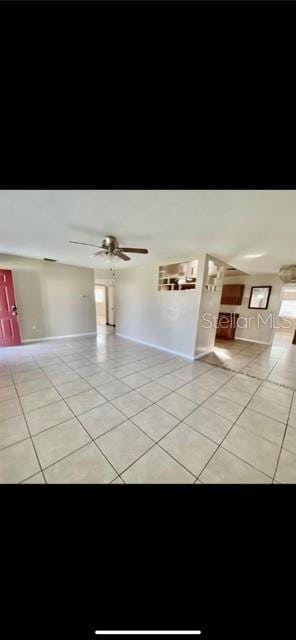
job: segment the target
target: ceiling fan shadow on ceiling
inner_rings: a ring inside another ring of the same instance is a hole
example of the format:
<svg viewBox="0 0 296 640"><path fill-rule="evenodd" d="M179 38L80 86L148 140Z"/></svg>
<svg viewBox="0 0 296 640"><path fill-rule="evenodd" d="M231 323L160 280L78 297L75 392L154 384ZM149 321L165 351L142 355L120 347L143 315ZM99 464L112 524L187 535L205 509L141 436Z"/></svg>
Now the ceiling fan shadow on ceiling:
<svg viewBox="0 0 296 640"><path fill-rule="evenodd" d="M101 250L89 255L90 257L105 256L116 256L122 260L127 261L132 260L126 253L148 254L148 250L143 248L119 247L119 244L117 240L114 236L106 236L103 240L101 245L92 244L83 242L73 241L69 241L69 243L76 244L93 247L100 249Z"/></svg>

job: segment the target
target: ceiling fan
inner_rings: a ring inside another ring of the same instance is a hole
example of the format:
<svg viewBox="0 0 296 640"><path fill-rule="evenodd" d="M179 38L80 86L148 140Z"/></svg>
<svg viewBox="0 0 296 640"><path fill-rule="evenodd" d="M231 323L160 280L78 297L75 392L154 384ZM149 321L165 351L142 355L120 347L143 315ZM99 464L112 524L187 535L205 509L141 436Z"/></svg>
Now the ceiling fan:
<svg viewBox="0 0 296 640"><path fill-rule="evenodd" d="M125 254L127 253L131 253L148 254L148 249L136 248L119 247L119 244L117 240L114 236L106 236L103 240L101 245L98 245L81 242L69 241L70 243L88 246L95 247L101 249L90 255L90 257L95 257L101 255L116 256L125 261L129 261L131 258Z"/></svg>

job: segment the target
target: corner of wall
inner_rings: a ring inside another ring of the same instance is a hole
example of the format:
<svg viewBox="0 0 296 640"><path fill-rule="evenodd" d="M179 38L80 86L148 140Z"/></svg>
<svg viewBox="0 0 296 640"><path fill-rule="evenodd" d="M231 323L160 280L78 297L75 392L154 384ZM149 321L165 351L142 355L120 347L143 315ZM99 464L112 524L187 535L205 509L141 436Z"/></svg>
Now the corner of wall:
<svg viewBox="0 0 296 640"><path fill-rule="evenodd" d="M217 259L207 253L203 257L202 287L200 293L198 310L194 356L195 358L199 358L210 353L213 349L215 341L216 329L214 321L215 316L218 315L223 283L223 276L215 292L206 291L205 287L208 275L208 266L209 260L215 260ZM205 313L211 316L211 320L206 320L206 322L211 322L210 326L203 326L202 323ZM217 260L217 262L223 264L221 261Z"/></svg>

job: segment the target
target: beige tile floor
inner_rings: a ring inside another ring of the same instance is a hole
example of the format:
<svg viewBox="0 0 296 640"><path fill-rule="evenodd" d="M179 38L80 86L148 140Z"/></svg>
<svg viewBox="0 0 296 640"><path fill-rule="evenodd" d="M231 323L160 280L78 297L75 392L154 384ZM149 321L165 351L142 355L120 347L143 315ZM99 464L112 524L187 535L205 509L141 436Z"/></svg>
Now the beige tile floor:
<svg viewBox="0 0 296 640"><path fill-rule="evenodd" d="M0 483L115 483L296 483L296 346L276 344L270 347L238 341L228 342L218 341L213 352L202 360L195 362L109 334L99 332L98 336L36 343L0 350Z"/></svg>

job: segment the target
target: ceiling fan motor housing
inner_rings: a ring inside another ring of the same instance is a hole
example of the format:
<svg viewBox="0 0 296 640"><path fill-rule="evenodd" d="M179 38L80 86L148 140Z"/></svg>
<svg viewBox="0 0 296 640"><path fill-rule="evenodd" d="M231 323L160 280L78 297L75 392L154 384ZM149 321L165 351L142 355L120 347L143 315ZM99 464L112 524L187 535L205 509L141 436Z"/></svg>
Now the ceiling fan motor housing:
<svg viewBox="0 0 296 640"><path fill-rule="evenodd" d="M115 237L113 236L106 236L102 242L102 247L109 252L112 252L117 249L118 245L118 243Z"/></svg>

